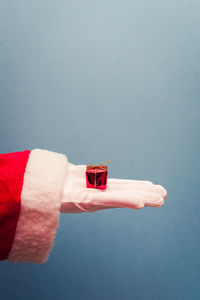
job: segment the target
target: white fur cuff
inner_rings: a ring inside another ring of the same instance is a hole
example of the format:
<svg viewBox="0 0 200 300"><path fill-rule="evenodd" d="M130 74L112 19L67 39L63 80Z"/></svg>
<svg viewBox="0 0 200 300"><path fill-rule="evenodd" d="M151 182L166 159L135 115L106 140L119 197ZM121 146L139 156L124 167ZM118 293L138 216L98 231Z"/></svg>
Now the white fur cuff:
<svg viewBox="0 0 200 300"><path fill-rule="evenodd" d="M21 208L14 241L10 252L8 258L9 261L43 263L47 261L51 250L54 244L54 240L56 235L56 230L59 224L60 211L62 190L64 185L65 177L67 176L68 164L68 158L63 154L40 149L35 149L31 151L25 171L22 191L21 196Z"/></svg>

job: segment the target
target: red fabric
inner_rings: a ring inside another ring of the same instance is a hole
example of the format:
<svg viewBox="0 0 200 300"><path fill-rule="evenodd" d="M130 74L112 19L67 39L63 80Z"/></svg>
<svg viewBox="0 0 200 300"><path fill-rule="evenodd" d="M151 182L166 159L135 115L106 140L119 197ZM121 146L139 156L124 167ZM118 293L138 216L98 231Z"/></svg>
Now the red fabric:
<svg viewBox="0 0 200 300"><path fill-rule="evenodd" d="M21 203L21 194L23 183L25 169L29 158L30 150L24 150L26 151L0 154L0 260L3 260L7 258L11 249L14 238L19 217L20 213Z"/></svg>

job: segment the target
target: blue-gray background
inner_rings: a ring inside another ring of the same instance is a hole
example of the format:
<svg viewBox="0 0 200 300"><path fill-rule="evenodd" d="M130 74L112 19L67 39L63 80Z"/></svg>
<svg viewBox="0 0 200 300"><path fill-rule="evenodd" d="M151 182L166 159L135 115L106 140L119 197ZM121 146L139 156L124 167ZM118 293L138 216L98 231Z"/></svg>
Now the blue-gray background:
<svg viewBox="0 0 200 300"><path fill-rule="evenodd" d="M186 0L143 0L62 0L56 1L22 0L16 1L0 0L0 152L4 153L36 148L42 148L66 154L70 162L77 164L97 163L112 159L108 176L115 178L150 180L165 187L169 193L165 203L161 208L148 207L142 210L122 209L111 209L91 213L62 215L53 250L47 263L41 265L1 262L0 273L0 296L2 300L13 299L127 300L137 299L187 300L200 299L200 215L199 164L200 142L199 137L200 97L200 1Z"/></svg>

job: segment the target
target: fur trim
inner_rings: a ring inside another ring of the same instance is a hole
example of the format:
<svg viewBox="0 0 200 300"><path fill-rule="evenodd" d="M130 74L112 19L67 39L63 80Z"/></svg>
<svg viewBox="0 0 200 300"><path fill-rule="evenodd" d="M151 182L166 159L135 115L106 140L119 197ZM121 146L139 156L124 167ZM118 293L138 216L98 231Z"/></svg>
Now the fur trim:
<svg viewBox="0 0 200 300"><path fill-rule="evenodd" d="M43 263L48 260L49 254L53 247L55 237L57 232L56 230L59 225L60 210L62 191L67 173L67 167L68 161L67 157L63 154L40 149L35 149L31 151L27 165L25 170L23 186L21 196L21 209L14 240L11 250L8 257L8 261L23 262Z"/></svg>

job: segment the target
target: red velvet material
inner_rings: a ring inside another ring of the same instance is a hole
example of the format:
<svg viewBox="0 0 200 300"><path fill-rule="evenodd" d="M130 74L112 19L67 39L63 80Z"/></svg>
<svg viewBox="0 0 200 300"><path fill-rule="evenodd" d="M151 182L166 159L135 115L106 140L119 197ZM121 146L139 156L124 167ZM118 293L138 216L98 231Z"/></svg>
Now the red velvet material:
<svg viewBox="0 0 200 300"><path fill-rule="evenodd" d="M25 150L25 151L9 153L4 154L0 154L0 260L3 260L7 258L11 249L14 239L17 225L20 213L21 203L21 195L23 184L25 168L29 158L30 150Z"/></svg>

